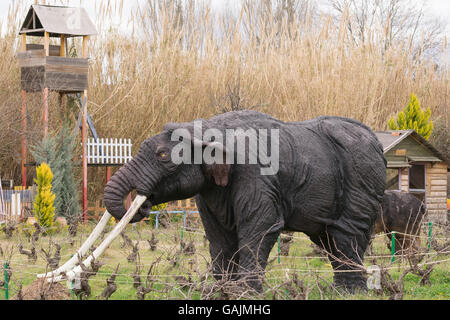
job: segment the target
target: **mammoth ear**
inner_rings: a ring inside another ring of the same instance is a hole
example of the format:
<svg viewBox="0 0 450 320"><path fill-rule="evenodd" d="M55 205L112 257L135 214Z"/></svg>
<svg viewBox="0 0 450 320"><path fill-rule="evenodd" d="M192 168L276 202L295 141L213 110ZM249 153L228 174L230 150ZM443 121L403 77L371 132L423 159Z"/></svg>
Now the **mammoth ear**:
<svg viewBox="0 0 450 320"><path fill-rule="evenodd" d="M207 178L213 178L216 185L224 187L228 184L231 166L227 162L227 157L228 151L223 143L223 135L221 131L217 129L212 129L204 119L198 119L189 123L169 123L165 125L163 130L171 132L178 129L184 129L186 134L182 134L183 138L188 140L194 148L201 148L202 159L200 159L206 174ZM195 154L194 149L191 154Z"/></svg>
<svg viewBox="0 0 450 320"><path fill-rule="evenodd" d="M228 185L229 178L231 166L228 158L229 152L223 143L219 141L210 141L210 137L205 133L206 137L206 141L202 139L203 153L203 160L205 164L206 169L206 173L208 177L213 177L216 185L224 187ZM213 136L217 139L222 140L222 135L220 132L216 132ZM200 144L200 141L196 141L194 137L194 146L196 143Z"/></svg>
<svg viewBox="0 0 450 320"><path fill-rule="evenodd" d="M228 185L228 181L230 174L231 165L227 158L228 152L227 148L220 142L212 141L207 142L203 141L203 146L205 146L204 153L204 158L207 176L209 177L213 176L215 184L222 187L226 187Z"/></svg>
<svg viewBox="0 0 450 320"><path fill-rule="evenodd" d="M228 185L230 169L230 164L213 164L211 165L207 165L206 170L208 176L213 177L216 184L216 185L224 187Z"/></svg>

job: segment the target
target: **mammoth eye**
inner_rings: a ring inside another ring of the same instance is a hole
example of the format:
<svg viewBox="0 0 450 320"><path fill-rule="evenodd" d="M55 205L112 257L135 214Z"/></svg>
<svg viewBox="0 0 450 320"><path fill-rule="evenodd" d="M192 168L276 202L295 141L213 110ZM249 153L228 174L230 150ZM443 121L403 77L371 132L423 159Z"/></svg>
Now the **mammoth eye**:
<svg viewBox="0 0 450 320"><path fill-rule="evenodd" d="M170 155L168 150L164 149L163 150L159 150L157 153L158 158L162 160L168 160L170 159Z"/></svg>
<svg viewBox="0 0 450 320"><path fill-rule="evenodd" d="M156 150L156 157L161 160L165 161L166 160L170 160L170 149L164 146L159 146Z"/></svg>

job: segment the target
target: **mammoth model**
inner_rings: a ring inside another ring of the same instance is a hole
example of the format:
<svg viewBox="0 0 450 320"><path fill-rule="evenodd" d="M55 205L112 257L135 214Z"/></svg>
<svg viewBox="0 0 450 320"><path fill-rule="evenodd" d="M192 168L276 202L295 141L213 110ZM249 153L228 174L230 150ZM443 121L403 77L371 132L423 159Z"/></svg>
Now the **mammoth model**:
<svg viewBox="0 0 450 320"><path fill-rule="evenodd" d="M375 224L374 233L386 232L388 237L391 241L392 232L396 232L395 239L395 249L402 250L411 251L411 253L416 253L419 251L420 243L420 237L418 237L423 220L426 214L426 207L422 201L421 201L412 194L395 191L385 191L382 203L382 210L378 215Z"/></svg>
<svg viewBox="0 0 450 320"><path fill-rule="evenodd" d="M385 188L385 162L382 146L369 128L357 121L345 118L326 116L303 122L282 122L265 114L253 111L236 111L218 115L206 120L202 119L187 123L171 123L166 125L161 133L144 141L137 155L115 173L105 188L104 201L109 213L120 220L117 226L92 255L96 258L130 221L135 222L145 218L153 205L173 200L195 197L209 243L214 272L217 278L227 275L232 279L242 278L257 291L262 289L261 275L265 269L270 252L282 230L303 232L327 251L335 273L334 279L336 284L352 291L356 288L367 288L361 269L362 258L369 242ZM95 240L109 215L105 213L104 217L79 251L81 254ZM123 200L134 189L138 195L127 213L124 207ZM73 261L50 273L42 276L53 277L73 267ZM66 274L70 278L76 272L76 268Z"/></svg>

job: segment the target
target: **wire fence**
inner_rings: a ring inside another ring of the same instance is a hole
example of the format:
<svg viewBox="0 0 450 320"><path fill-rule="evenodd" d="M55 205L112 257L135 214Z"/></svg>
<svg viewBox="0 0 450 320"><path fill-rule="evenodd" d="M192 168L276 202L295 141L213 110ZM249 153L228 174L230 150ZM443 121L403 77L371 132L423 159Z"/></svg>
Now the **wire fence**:
<svg viewBox="0 0 450 320"><path fill-rule="evenodd" d="M146 269L152 268L158 255L163 257L164 270L160 272L151 274L152 279L173 287L174 278L190 274L192 283L201 283L200 274L194 274L191 268L187 268L186 264L193 260L192 256L184 255L180 241L194 241L204 261L202 265L203 270L207 270L207 265L211 263L208 257L206 235L200 224L191 226L189 219L189 212L176 210L168 213L181 215L184 219L180 219L175 223L169 222L169 226L156 228L156 224L152 227L131 225L127 227L126 233L134 245L138 242L139 256L133 263L126 260L131 251L131 246L125 244L125 239L117 240L112 250L113 254L106 253L99 260L106 264L89 281L94 286L99 286L111 276L113 267L120 262L122 271L115 274L119 277L115 281L119 286L135 284L133 268L139 269L141 278L146 276ZM330 264L326 262L328 255L304 255L296 250L291 250L288 255L281 255L280 248L275 245L269 257L269 263L266 269L254 273L260 275L265 275L266 281L282 281L289 278L288 273L327 275L342 273L367 271L367 265L361 265L359 269L351 270L333 270ZM14 272L9 280L9 295L17 293L20 283L30 282L39 274L49 270L49 266L41 251L37 248L37 259L33 262L29 262L26 257L16 252L20 243L29 248L29 238L16 233L10 241L0 241L0 245L3 249L0 259L4 272L6 267ZM398 260L395 264L390 260L392 254L384 253L366 254L364 258L368 262L374 259L379 259L385 262L384 270L395 270L399 272L408 268L408 264L399 262L402 258L419 256L424 260L416 267L424 267L449 263L450 246L439 251L433 250L426 243L421 252L404 254L400 253L395 253ZM40 238L39 246L49 251L53 242L57 243L63 247L60 257L61 264L70 258L76 251L78 247L89 235L91 227L94 223L90 223L87 227L83 226L76 237L58 235ZM413 237L441 243L449 241L447 225L434 224L433 233L418 234ZM311 242L305 235L296 233L291 235L291 248L304 248ZM390 232L375 235L374 240L377 245L377 250L381 250L386 243L382 241L382 237L386 237L405 234L398 232ZM158 248L155 252L150 252L147 242L154 234L159 241ZM208 276L226 276L228 273L214 273L210 271ZM171 259L178 259L178 267L171 268ZM216 282L209 277L207 283L211 285ZM429 224L425 222L424 229L428 230ZM246 276L253 272L245 272ZM14 253L8 255L8 250ZM319 266L317 261L323 261Z"/></svg>

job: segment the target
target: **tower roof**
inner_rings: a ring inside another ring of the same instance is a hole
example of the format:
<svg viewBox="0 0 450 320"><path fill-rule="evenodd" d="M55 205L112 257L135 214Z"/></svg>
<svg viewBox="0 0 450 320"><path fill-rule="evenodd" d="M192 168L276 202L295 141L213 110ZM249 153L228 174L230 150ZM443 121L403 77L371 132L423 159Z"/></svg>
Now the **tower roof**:
<svg viewBox="0 0 450 320"><path fill-rule="evenodd" d="M44 36L44 32L48 32L51 37L58 37L62 35L69 37L94 35L98 34L96 28L84 8L42 5L31 5L29 10L20 30L20 34L24 33L35 36Z"/></svg>

